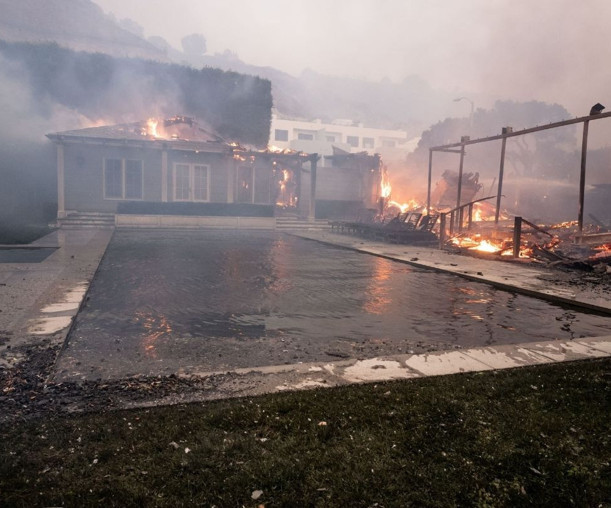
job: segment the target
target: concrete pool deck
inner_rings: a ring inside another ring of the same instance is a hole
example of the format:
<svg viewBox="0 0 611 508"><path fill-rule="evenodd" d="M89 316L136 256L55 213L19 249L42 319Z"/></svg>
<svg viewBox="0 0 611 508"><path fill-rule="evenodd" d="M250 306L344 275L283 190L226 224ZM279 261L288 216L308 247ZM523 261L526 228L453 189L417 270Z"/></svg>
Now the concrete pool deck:
<svg viewBox="0 0 611 508"><path fill-rule="evenodd" d="M0 335L4 340L0 341L0 364L10 364L20 360L20 355L11 351L20 346L47 344L56 345L64 342L73 319L77 313L93 278L112 235L112 231L88 229L78 230L57 230L32 243L29 247L57 249L42 262L0 263Z"/></svg>
<svg viewBox="0 0 611 508"><path fill-rule="evenodd" d="M210 398L241 395L253 395L266 392L339 385L357 382L370 382L506 368L611 356L611 335L562 341L550 341L419 354L403 354L357 360L353 359L319 363L308 363L237 369L230 372L195 372L197 376L217 376L216 395L210 394ZM15 346L45 344L60 345L64 342L111 238L112 231L104 230L58 230L34 243L35 247L57 247L56 251L40 263L0 263L0 331L4 340L0 341L0 363L9 366L21 361ZM505 289L564 304L575 305L611 315L611 303L608 297L588 287L574 288L565 281L555 282L543 268L491 261L450 254L436 249L373 242L325 231L300 231L294 235L435 270L448 272Z"/></svg>

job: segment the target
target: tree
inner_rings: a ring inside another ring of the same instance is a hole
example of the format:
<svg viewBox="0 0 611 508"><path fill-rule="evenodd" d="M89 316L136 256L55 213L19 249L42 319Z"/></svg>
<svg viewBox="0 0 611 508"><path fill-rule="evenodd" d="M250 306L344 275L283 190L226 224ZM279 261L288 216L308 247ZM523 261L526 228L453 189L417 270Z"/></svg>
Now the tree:
<svg viewBox="0 0 611 508"><path fill-rule="evenodd" d="M447 118L424 131L417 148L407 159L408 165L423 168L428 165L429 147L459 142L462 135L470 135L471 140L500 134L503 127L512 126L515 132L521 129L555 122L570 118L568 111L560 105L533 101L522 103L511 101L497 101L492 110L478 109L474 112L472 126L466 118ZM561 128L546 130L524 136L514 137L508 142L506 156L507 165L516 176L545 177L556 179L566 179L573 167L564 167L572 161L572 157L567 157L574 149L576 142L576 131L574 125ZM500 152L499 143L489 142L468 147L466 164L471 171L494 175L498 169Z"/></svg>
<svg viewBox="0 0 611 508"><path fill-rule="evenodd" d="M181 42L184 53L189 57L199 58L206 54L207 48L206 42L206 38L202 34L198 34L194 33L186 36L182 38Z"/></svg>

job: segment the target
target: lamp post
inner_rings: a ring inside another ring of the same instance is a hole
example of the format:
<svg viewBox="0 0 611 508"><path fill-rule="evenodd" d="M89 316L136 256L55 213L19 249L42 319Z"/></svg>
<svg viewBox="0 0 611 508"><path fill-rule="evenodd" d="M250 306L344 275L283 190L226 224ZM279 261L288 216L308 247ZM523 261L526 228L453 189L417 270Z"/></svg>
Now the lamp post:
<svg viewBox="0 0 611 508"><path fill-rule="evenodd" d="M474 102L470 99L466 97L460 97L453 100L454 102L458 102L462 100L465 100L469 102L471 107L470 112L470 114L469 125L471 129L473 126L474 105Z"/></svg>

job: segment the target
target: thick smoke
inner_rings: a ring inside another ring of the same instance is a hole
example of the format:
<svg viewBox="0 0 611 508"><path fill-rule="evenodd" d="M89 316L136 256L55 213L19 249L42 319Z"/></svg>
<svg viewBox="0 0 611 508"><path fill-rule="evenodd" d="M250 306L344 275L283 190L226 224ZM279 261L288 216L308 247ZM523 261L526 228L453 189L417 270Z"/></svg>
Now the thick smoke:
<svg viewBox="0 0 611 508"><path fill-rule="evenodd" d="M93 126L124 123L145 120L152 117L170 117L177 114L195 117L207 123L225 138L259 146L266 145L270 126L271 86L268 81L214 69L197 70L182 66L134 59L116 58L106 55L75 52L51 44L39 45L5 43L0 41L0 106L4 114L0 129L4 141L0 147L0 171L5 183L0 191L3 202L0 218L5 224L24 224L53 219L56 197L55 155L51 144L44 134Z"/></svg>

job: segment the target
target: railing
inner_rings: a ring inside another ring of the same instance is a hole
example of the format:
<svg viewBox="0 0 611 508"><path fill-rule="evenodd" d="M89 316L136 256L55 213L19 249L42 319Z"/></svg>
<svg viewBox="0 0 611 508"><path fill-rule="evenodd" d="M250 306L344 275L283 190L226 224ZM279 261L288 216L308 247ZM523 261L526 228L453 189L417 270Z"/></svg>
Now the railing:
<svg viewBox="0 0 611 508"><path fill-rule="evenodd" d="M521 243L522 229L522 224L526 224L537 231L546 234L552 238L555 236L550 233L544 229L521 217L517 216L514 219L513 251L513 257L518 258L519 256Z"/></svg>
<svg viewBox="0 0 611 508"><path fill-rule="evenodd" d="M473 219L473 204L490 199L494 199L498 196L490 196L488 197L482 198L466 203L447 212L440 213L440 227L439 240L440 250L445 245L446 239L447 216L450 215L449 233L451 237L454 233L455 227L459 233L463 230L464 224L465 208L467 211L467 230L471 230Z"/></svg>

